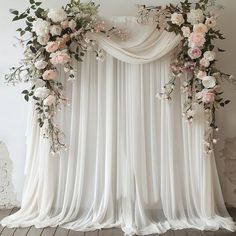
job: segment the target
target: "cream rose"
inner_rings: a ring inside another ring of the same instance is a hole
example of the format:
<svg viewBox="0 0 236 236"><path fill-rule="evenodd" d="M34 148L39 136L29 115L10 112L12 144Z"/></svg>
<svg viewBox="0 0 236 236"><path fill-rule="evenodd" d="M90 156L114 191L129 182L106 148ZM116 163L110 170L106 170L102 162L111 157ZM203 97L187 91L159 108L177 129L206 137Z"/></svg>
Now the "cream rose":
<svg viewBox="0 0 236 236"><path fill-rule="evenodd" d="M208 88L212 88L215 87L216 83L216 81L215 77L211 76L206 76L202 78L202 83L204 87L210 89Z"/></svg>
<svg viewBox="0 0 236 236"><path fill-rule="evenodd" d="M191 32L189 27L183 26L181 29L183 33L184 38L185 37L189 37L189 36Z"/></svg>
<svg viewBox="0 0 236 236"><path fill-rule="evenodd" d="M200 24L195 24L193 27L193 31L196 33L204 34L207 33L208 29L206 25L202 23L198 23Z"/></svg>
<svg viewBox="0 0 236 236"><path fill-rule="evenodd" d="M182 14L177 13L173 13L171 16L171 21L172 23L180 26L181 25L184 23L184 19Z"/></svg>
<svg viewBox="0 0 236 236"><path fill-rule="evenodd" d="M38 36L37 41L39 44L43 45L43 46L47 44L49 40L49 35L44 35L46 36Z"/></svg>
<svg viewBox="0 0 236 236"><path fill-rule="evenodd" d="M45 87L40 87L36 89L34 93L34 96L40 98L44 99L45 98L48 96L49 96L50 92L50 90Z"/></svg>
<svg viewBox="0 0 236 236"><path fill-rule="evenodd" d="M191 13L188 13L187 18L189 23L193 24L192 25L200 23L202 23L204 20L205 19L203 11L200 9L193 9L189 12Z"/></svg>
<svg viewBox="0 0 236 236"><path fill-rule="evenodd" d="M32 30L38 35L36 36L41 36L43 37L49 33L50 25L50 23L40 18L39 18L33 22L33 25Z"/></svg>
<svg viewBox="0 0 236 236"><path fill-rule="evenodd" d="M213 17L209 17L211 18L207 18L205 24L208 28L214 28L216 25L217 24L215 18Z"/></svg>
<svg viewBox="0 0 236 236"><path fill-rule="evenodd" d="M48 13L48 16L54 23L61 22L67 19L67 15L65 11L62 9L50 9Z"/></svg>
<svg viewBox="0 0 236 236"><path fill-rule="evenodd" d="M57 42L48 42L45 48L46 48L46 51L50 53L54 52L58 49L59 45L59 43Z"/></svg>
<svg viewBox="0 0 236 236"><path fill-rule="evenodd" d="M205 67L209 67L210 65L210 61L206 60L208 59L202 58L200 61L200 65Z"/></svg>
<svg viewBox="0 0 236 236"><path fill-rule="evenodd" d="M50 27L50 32L52 36L57 36L61 35L62 29L59 25L54 25Z"/></svg>
<svg viewBox="0 0 236 236"><path fill-rule="evenodd" d="M216 53L212 51L206 51L204 54L204 58L209 61L214 61L216 58Z"/></svg>
<svg viewBox="0 0 236 236"><path fill-rule="evenodd" d="M50 69L51 70L47 70L43 73L42 78L43 76L43 80L51 80L55 78L57 74L54 70Z"/></svg>
<svg viewBox="0 0 236 236"><path fill-rule="evenodd" d="M205 77L206 75L207 77L207 73L204 71L199 71L196 76L198 79L201 79Z"/></svg>

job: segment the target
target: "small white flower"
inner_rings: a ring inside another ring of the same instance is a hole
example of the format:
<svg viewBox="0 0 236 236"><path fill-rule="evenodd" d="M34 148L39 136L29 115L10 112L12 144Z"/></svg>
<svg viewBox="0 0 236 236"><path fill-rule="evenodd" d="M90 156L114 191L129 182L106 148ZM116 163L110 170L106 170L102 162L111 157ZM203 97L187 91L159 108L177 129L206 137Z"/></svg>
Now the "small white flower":
<svg viewBox="0 0 236 236"><path fill-rule="evenodd" d="M46 45L48 43L49 39L49 35L45 35L43 36L38 36L37 40L39 44L44 45Z"/></svg>
<svg viewBox="0 0 236 236"><path fill-rule="evenodd" d="M50 92L50 90L45 87L40 87L36 89L34 93L34 96L40 98L44 99L49 96Z"/></svg>
<svg viewBox="0 0 236 236"><path fill-rule="evenodd" d="M105 55L103 51L104 50L100 50L97 52L97 56L96 59L102 62L105 60Z"/></svg>
<svg viewBox="0 0 236 236"><path fill-rule="evenodd" d="M69 24L70 29L73 31L74 31L77 25L75 20L70 20L68 26Z"/></svg>
<svg viewBox="0 0 236 236"><path fill-rule="evenodd" d="M183 26L181 29L183 33L184 38L185 37L189 37L191 32L189 27Z"/></svg>
<svg viewBox="0 0 236 236"><path fill-rule="evenodd" d="M33 22L33 25L32 30L39 36L45 37L45 34L46 36L49 32L50 27L50 23L40 18L37 19L37 20Z"/></svg>
<svg viewBox="0 0 236 236"><path fill-rule="evenodd" d="M46 61L42 60L39 60L35 62L35 67L40 70L40 69L44 69L46 67L48 63Z"/></svg>
<svg viewBox="0 0 236 236"><path fill-rule="evenodd" d="M61 22L67 19L67 15L65 11L63 10L65 9L50 9L48 15L48 16L53 22L58 23L56 22Z"/></svg>
<svg viewBox="0 0 236 236"><path fill-rule="evenodd" d="M204 54L204 58L209 61L214 61L216 58L216 53L212 51L206 51Z"/></svg>
<svg viewBox="0 0 236 236"><path fill-rule="evenodd" d="M182 14L177 13L173 13L171 16L171 21L172 23L180 26L181 25L184 23L184 19Z"/></svg>
<svg viewBox="0 0 236 236"><path fill-rule="evenodd" d="M188 13L187 18L188 18L188 22L192 24L192 25L200 23L202 23L204 20L205 19L203 11L200 9L191 9L190 13Z"/></svg>
<svg viewBox="0 0 236 236"><path fill-rule="evenodd" d="M204 87L210 89L208 88L212 88L215 87L216 83L216 81L215 77L211 76L204 76L206 77L202 78L202 83Z"/></svg>
<svg viewBox="0 0 236 236"><path fill-rule="evenodd" d="M52 35L53 36L57 36L61 35L62 29L59 25L54 25L50 27L50 32Z"/></svg>

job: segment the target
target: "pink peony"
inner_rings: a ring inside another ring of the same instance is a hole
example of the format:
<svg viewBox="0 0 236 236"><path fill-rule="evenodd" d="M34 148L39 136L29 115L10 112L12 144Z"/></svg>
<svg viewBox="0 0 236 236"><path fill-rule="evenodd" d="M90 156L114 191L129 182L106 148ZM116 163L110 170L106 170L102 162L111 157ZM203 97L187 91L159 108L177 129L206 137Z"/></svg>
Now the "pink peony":
<svg viewBox="0 0 236 236"><path fill-rule="evenodd" d="M212 92L208 92L210 91L203 93L202 99L203 103L211 103L215 101L215 94Z"/></svg>
<svg viewBox="0 0 236 236"><path fill-rule="evenodd" d="M193 47L195 48L191 48L188 50L188 54L190 58L194 60L195 59L200 58L202 54L201 50L197 47Z"/></svg>
<svg viewBox="0 0 236 236"><path fill-rule="evenodd" d="M57 42L48 42L46 46L46 51L50 53L54 52L58 49L59 45L59 43Z"/></svg>
<svg viewBox="0 0 236 236"><path fill-rule="evenodd" d="M189 43L189 46L192 47L199 47L203 46L206 41L204 34L198 33L192 32L194 33L191 33L188 39Z"/></svg>
<svg viewBox="0 0 236 236"><path fill-rule="evenodd" d="M64 64L68 63L70 59L70 56L65 52L67 51L56 51L58 52L53 53L50 55L51 59L52 60L50 60L53 65Z"/></svg>
<svg viewBox="0 0 236 236"><path fill-rule="evenodd" d="M209 67L210 65L210 63L207 59L203 58L200 60L200 65L205 67Z"/></svg>
<svg viewBox="0 0 236 236"><path fill-rule="evenodd" d="M50 80L56 77L56 72L54 70L50 69L51 70L47 70L43 73L42 77L43 75L43 80Z"/></svg>

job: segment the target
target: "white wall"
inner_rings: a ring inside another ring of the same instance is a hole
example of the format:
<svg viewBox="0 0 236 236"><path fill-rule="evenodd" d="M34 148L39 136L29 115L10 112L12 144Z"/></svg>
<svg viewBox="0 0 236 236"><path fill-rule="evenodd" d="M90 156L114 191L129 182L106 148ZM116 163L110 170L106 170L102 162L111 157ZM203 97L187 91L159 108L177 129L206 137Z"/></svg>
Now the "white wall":
<svg viewBox="0 0 236 236"><path fill-rule="evenodd" d="M18 29L18 23L12 23L8 9L13 8L23 10L27 5L28 0L0 0L0 20L1 24L0 43L0 139L6 143L9 149L10 156L14 163L13 180L19 199L21 199L23 183L23 176L25 156L25 133L27 117L27 104L24 100L20 92L25 85L11 87L4 85L4 74L8 73L8 68L17 64L22 55L22 48L12 45L17 43L15 29ZM221 47L225 48L229 52L219 56L219 65L224 71L236 74L236 63L235 59L236 51L236 29L235 25L236 19L236 0L218 0L225 5L226 9L221 12L220 25L224 32L227 38L223 43L221 42ZM171 1L165 0L116 0L96 0L95 2L100 4L100 15L135 15L137 3L149 5L170 3L177 3L178 0ZM231 86L226 86L225 94L234 101L223 111L219 113L219 118L222 129L219 135L222 140L217 148L218 151L223 148L223 140L228 137L236 137L236 93ZM222 184L224 189L224 193L228 201L232 203L234 197L232 193L232 187L228 181L224 178L223 173L224 167L220 168ZM66 0L43 0L44 6L49 7L59 7L67 2ZM220 167L224 164L223 160L218 156L218 162Z"/></svg>

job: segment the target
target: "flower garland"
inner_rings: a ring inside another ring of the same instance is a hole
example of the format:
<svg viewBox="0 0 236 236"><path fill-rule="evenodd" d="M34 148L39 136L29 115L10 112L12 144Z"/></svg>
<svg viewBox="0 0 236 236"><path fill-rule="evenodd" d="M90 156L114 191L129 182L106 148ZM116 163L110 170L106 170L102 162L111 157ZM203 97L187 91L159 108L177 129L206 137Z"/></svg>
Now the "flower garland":
<svg viewBox="0 0 236 236"><path fill-rule="evenodd" d="M21 62L19 67L15 67L11 68L11 73L5 76L7 82L15 84L19 82L31 82L31 88L22 92L26 101L31 99L35 101L35 107L38 117L39 126L44 129L44 137L50 139L51 151L54 155L62 148L68 148L63 141L64 135L55 122L55 113L63 105L68 104L68 100L63 96L63 87L62 83L56 80L58 74L57 67L62 66L68 75L69 80L75 79L75 72L73 68L73 59L81 62L87 50L94 51L98 60L103 60L104 55L101 50L96 50L95 42L89 39L88 33L93 32L106 34L108 38L115 34L123 39L127 37L127 33L120 30L114 27L106 29L104 22L98 20L97 14L98 6L91 2L85 3L81 3L77 0L72 0L71 3L59 9L52 9L46 10L40 7L42 2L33 0L29 0L30 6L23 12L11 9L10 11L14 16L13 21L23 20L26 24L25 28L21 28L17 29L21 37L26 34L29 38L26 40L20 39L20 43L26 47L24 53L24 58Z"/></svg>
<svg viewBox="0 0 236 236"><path fill-rule="evenodd" d="M208 127L205 136L204 145L206 155L213 153L213 145L218 141L213 136L213 130L218 131L215 114L216 110L220 107L225 107L231 100L224 100L220 85L223 80L231 81L235 86L236 82L232 75L226 74L219 70L216 65L216 51L224 52L224 50L217 48L214 43L215 38L221 40L225 39L222 33L216 29L217 22L217 18L213 10L216 8L222 8L222 6L216 5L215 0L200 0L195 4L189 2L189 0L185 1L176 6L170 4L164 7L151 7L140 5L138 13L138 22L145 23L151 21L156 23L158 29L162 29L182 36L182 40L179 46L176 57L171 66L172 77L168 83L164 86L162 91L156 95L157 97L171 100L171 96L175 88L176 80L183 80L183 74L187 75L187 81L182 82L182 91L186 94L187 100L184 106L183 115L188 122L192 122L196 111L196 104L202 105L207 114L207 119Z"/></svg>

